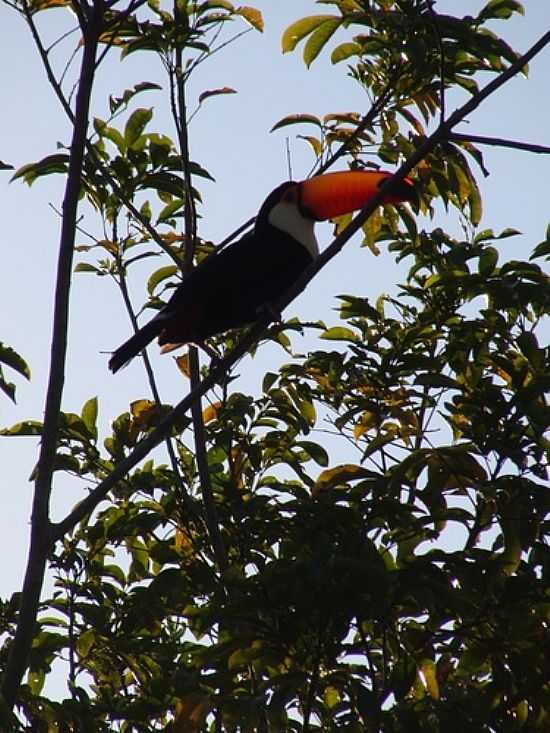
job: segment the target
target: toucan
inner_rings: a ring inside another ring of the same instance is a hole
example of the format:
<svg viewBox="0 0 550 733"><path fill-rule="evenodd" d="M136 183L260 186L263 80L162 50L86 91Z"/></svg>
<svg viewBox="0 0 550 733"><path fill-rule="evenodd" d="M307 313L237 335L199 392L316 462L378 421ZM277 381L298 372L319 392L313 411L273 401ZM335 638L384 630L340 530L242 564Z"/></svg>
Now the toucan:
<svg viewBox="0 0 550 733"><path fill-rule="evenodd" d="M330 219L361 208L377 193L379 188L392 174L388 172L363 170L327 173L299 182L288 181L281 184L270 193L259 210L253 231L221 251L209 257L185 276L165 306L147 323L113 353L108 364L114 373L137 355L156 337L163 350L170 350L170 345L191 343L200 344L209 337L253 323L264 309L273 307L319 253L314 231L315 222ZM382 203L395 203L418 200L412 180L406 178L393 187Z"/></svg>

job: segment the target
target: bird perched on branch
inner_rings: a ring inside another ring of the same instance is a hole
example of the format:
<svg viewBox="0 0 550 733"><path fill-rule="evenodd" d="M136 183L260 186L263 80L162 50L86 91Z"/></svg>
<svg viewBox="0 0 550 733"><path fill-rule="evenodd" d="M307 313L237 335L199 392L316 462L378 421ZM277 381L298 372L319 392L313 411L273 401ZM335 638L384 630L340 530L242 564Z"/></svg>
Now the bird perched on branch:
<svg viewBox="0 0 550 733"><path fill-rule="evenodd" d="M393 174L379 171L347 171L323 174L301 182L284 182L269 194L258 213L253 231L207 259L185 276L165 306L147 323L113 353L109 362L110 369L115 372L137 355L157 336L160 345L193 343L199 344L209 337L253 323L263 308L273 307L319 253L314 231L314 222L330 219L361 208L378 192L379 188ZM405 179L393 187L382 203L395 203L417 200L416 192L410 179Z"/></svg>

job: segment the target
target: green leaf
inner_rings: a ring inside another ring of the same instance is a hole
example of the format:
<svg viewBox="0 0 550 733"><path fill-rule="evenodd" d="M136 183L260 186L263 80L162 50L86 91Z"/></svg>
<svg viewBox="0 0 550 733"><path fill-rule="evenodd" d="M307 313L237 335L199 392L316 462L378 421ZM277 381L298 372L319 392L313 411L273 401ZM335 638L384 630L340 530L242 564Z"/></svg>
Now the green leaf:
<svg viewBox="0 0 550 733"><path fill-rule="evenodd" d="M40 695L43 688L45 682L45 678L46 674L44 669L33 670L29 670L27 678L27 682L29 686L30 690L33 695Z"/></svg>
<svg viewBox="0 0 550 733"><path fill-rule="evenodd" d="M301 415L311 428L315 423L317 418L315 407L311 400L300 399L297 404L299 411Z"/></svg>
<svg viewBox="0 0 550 733"><path fill-rule="evenodd" d="M277 374L271 372L267 372L264 376L262 384L262 391L267 394L271 388L278 378Z"/></svg>
<svg viewBox="0 0 550 733"><path fill-rule="evenodd" d="M66 173L68 169L69 159L69 155L65 153L58 153L46 157L35 163L25 165L18 169L11 179L12 181L21 178L30 186L37 178L55 173Z"/></svg>
<svg viewBox="0 0 550 733"><path fill-rule="evenodd" d="M139 108L132 113L125 126L124 135L124 141L128 147L132 147L141 136L145 128L152 118L153 114L152 108Z"/></svg>
<svg viewBox="0 0 550 733"><path fill-rule="evenodd" d="M521 3L514 0L490 0L478 15L476 21L480 23L490 19L507 19L514 13L518 13L524 16L524 9Z"/></svg>
<svg viewBox="0 0 550 733"><path fill-rule="evenodd" d="M81 658L87 657L95 642L96 637L96 633L95 629L91 628L86 630L79 636L76 644L76 648L78 653Z"/></svg>
<svg viewBox="0 0 550 733"><path fill-rule="evenodd" d="M95 130L100 137L108 139L116 146L119 152L123 153L126 149L126 144L122 135L117 129L107 125L107 123L99 118L94 118L93 125Z"/></svg>
<svg viewBox="0 0 550 733"><path fill-rule="evenodd" d="M428 386L438 388L446 388L457 389L461 387L455 379L442 374L419 374L415 377L414 384Z"/></svg>
<svg viewBox="0 0 550 733"><path fill-rule="evenodd" d="M22 357L14 350L10 347L0 342L0 362L8 366L13 369L28 380L30 380L31 375L29 367Z"/></svg>
<svg viewBox="0 0 550 733"><path fill-rule="evenodd" d="M155 271L150 277L147 283L147 292L152 296L155 290L161 282L169 278L174 276L180 269L175 265L169 265L161 268Z"/></svg>
<svg viewBox="0 0 550 733"><path fill-rule="evenodd" d="M157 219L157 224L164 222L171 218L183 207L184 203L183 199L175 199L167 204L161 211Z"/></svg>
<svg viewBox="0 0 550 733"><path fill-rule="evenodd" d="M11 428L7 428L0 430L0 435L5 436L37 436L42 434L43 423L35 420L29 420L14 424Z"/></svg>
<svg viewBox="0 0 550 733"><path fill-rule="evenodd" d="M15 396L16 388L14 383L6 381L3 376L2 370L0 367L0 390L6 394L14 403L15 401Z"/></svg>
<svg viewBox="0 0 550 733"><path fill-rule="evenodd" d="M337 327L333 327L328 329L321 334L320 338L327 340L342 341L351 341L355 342L359 340L357 334L349 328L339 326Z"/></svg>
<svg viewBox="0 0 550 733"><path fill-rule="evenodd" d="M477 226L481 220L482 216L482 198L477 184L473 178L471 178L471 188L468 196L468 200L470 211L470 218L475 227Z"/></svg>
<svg viewBox="0 0 550 733"><path fill-rule="evenodd" d="M313 124L322 129L322 122L318 117L308 114L294 114L285 117L278 121L269 131L272 132L283 127L301 123Z"/></svg>
<svg viewBox="0 0 550 733"><path fill-rule="evenodd" d="M54 463L54 471L70 471L79 474L81 471L80 461L73 455L65 453L59 453L55 456ZM33 471L33 480L36 474Z"/></svg>
<svg viewBox="0 0 550 733"><path fill-rule="evenodd" d="M308 67L310 66L336 31L342 25L342 18L336 18L330 21L325 21L318 29L314 31L306 43L303 54L304 61Z"/></svg>
<svg viewBox="0 0 550 733"><path fill-rule="evenodd" d="M311 441L300 441L295 444L306 452L319 466L327 466L329 462L329 456L325 449L320 445Z"/></svg>
<svg viewBox="0 0 550 733"><path fill-rule="evenodd" d="M99 275L105 274L97 267L89 263L83 262L79 262L81 263L77 263L74 269L74 272L92 272Z"/></svg>
<svg viewBox="0 0 550 733"><path fill-rule="evenodd" d="M84 423L91 434L97 439L97 427L98 405L97 397L92 397L84 405L82 409L81 416Z"/></svg>
<svg viewBox="0 0 550 733"><path fill-rule="evenodd" d="M341 23L342 19L332 15L324 15L308 16L297 21L289 26L284 32L281 40L282 52L285 53L293 51L299 42L322 24L329 21Z"/></svg>
<svg viewBox="0 0 550 733"><path fill-rule="evenodd" d="M337 64L353 56L358 55L361 53L362 48L360 44L353 42L346 42L339 45L332 51L331 58L332 64Z"/></svg>
<svg viewBox="0 0 550 733"><path fill-rule="evenodd" d="M491 274L495 271L498 261L498 251L492 247L485 247L482 252L479 259L479 274L486 276Z"/></svg>

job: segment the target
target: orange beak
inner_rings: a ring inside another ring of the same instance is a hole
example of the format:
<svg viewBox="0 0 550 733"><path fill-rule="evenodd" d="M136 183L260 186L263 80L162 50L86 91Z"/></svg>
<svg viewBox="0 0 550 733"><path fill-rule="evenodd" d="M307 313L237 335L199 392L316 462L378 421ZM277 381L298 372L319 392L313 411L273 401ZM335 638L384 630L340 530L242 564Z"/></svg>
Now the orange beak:
<svg viewBox="0 0 550 733"><path fill-rule="evenodd" d="M340 171L316 176L300 183L300 205L312 218L319 221L329 219L363 208L378 192L381 185L394 174L384 171ZM392 204L405 201L418 202L418 195L410 178L405 178L383 199L382 204Z"/></svg>

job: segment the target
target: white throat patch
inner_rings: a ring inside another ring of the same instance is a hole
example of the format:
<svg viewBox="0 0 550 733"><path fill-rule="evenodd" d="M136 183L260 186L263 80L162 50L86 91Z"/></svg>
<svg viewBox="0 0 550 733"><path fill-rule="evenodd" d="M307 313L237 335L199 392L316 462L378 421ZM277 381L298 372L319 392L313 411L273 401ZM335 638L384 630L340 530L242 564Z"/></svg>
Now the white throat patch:
<svg viewBox="0 0 550 733"><path fill-rule="evenodd" d="M319 247L314 232L314 221L303 216L300 212L295 203L282 201L274 206L268 216L268 220L271 225L280 230L285 232L306 248L306 249L314 260L319 254Z"/></svg>

